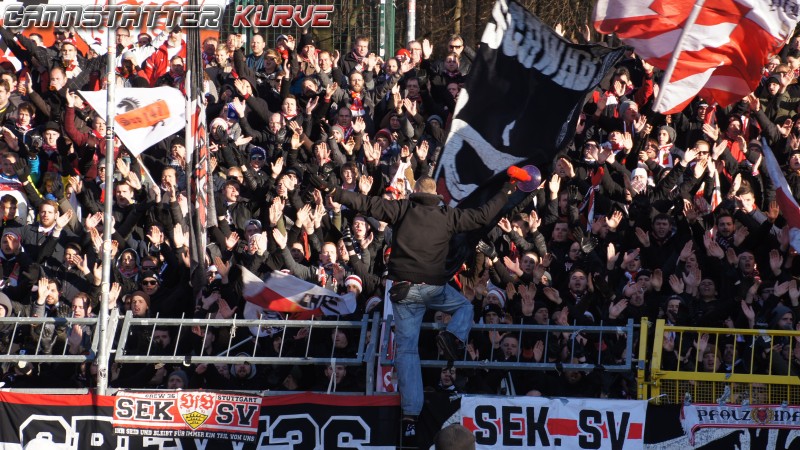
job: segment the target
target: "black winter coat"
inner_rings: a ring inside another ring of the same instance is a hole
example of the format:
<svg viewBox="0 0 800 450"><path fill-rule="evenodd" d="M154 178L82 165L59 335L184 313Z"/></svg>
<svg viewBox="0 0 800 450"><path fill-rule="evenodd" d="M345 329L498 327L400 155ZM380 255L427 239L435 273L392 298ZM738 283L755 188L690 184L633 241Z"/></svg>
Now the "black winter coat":
<svg viewBox="0 0 800 450"><path fill-rule="evenodd" d="M434 194L414 193L406 200L386 200L380 197L369 197L353 192L337 189L333 196L335 201L382 221L390 223L393 227L392 252L388 267L390 279L398 281L409 281L416 284L444 285L450 277L446 270L445 262L448 252L451 237L457 233L480 229L494 220L508 200L505 189L497 194L482 207L474 209L463 209L451 208L441 204L442 198Z"/></svg>

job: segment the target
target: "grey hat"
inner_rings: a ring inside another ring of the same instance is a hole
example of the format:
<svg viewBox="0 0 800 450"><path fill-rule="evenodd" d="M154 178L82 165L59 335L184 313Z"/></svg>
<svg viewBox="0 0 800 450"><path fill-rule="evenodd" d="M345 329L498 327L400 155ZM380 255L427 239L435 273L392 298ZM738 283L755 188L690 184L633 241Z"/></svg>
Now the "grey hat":
<svg viewBox="0 0 800 450"><path fill-rule="evenodd" d="M442 124L443 126L444 122L441 116L434 114L428 117L427 122L428 123L429 123L433 121L438 121L441 126Z"/></svg>
<svg viewBox="0 0 800 450"><path fill-rule="evenodd" d="M669 137L669 143L674 143L676 138L676 130L668 125L664 125L664 126L659 127L658 131L661 132L662 130L666 131Z"/></svg>
<svg viewBox="0 0 800 450"><path fill-rule="evenodd" d="M620 116L624 115L627 110L632 106L636 104L632 101L628 100L621 102L618 107L618 111Z"/></svg>
<svg viewBox="0 0 800 450"><path fill-rule="evenodd" d="M171 373L170 374L167 379L168 380L174 376L178 376L182 379L184 388L188 387L189 383L188 375L187 375L185 371L181 370L176 370Z"/></svg>

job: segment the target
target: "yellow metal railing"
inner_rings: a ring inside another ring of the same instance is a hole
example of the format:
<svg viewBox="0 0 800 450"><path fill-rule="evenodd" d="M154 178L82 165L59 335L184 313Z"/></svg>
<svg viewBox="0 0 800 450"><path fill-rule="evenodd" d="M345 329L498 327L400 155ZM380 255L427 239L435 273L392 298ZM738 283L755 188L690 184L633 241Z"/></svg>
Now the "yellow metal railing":
<svg viewBox="0 0 800 450"><path fill-rule="evenodd" d="M650 391L649 388L649 384L647 380L647 372L646 364L648 360L648 356L649 352L648 345L650 341L648 333L649 333L650 322L646 317L642 318L640 323L639 346L639 352L636 371L637 383L637 398L640 400L648 400Z"/></svg>
<svg viewBox="0 0 800 450"><path fill-rule="evenodd" d="M689 327L667 325L664 320L658 320L655 325L649 381L643 383L644 371L639 369L639 398L647 398L647 390L656 403L677 404L689 399L692 403L715 403L721 400L733 404L740 404L745 401L751 404L779 404L800 405L800 373L793 368L796 352L800 362L800 332L796 331ZM640 344L640 361L646 358L645 344ZM643 322L641 340L647 341L645 324Z"/></svg>

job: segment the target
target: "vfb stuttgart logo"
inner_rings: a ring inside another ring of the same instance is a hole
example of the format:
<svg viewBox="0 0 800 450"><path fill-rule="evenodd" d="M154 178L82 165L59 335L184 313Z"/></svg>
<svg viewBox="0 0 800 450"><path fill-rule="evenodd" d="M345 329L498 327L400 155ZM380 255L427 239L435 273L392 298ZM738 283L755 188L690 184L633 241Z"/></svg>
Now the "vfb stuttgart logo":
<svg viewBox="0 0 800 450"><path fill-rule="evenodd" d="M180 393L178 400L178 409L179 413L183 419L192 429L196 429L206 422L211 415L214 408L215 398L214 394L204 394Z"/></svg>

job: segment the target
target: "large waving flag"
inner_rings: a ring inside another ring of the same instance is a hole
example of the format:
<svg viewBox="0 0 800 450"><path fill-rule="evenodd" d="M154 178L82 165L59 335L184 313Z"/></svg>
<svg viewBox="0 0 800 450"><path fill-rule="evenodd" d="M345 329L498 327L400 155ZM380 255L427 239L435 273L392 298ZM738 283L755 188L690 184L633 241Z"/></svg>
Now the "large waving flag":
<svg viewBox="0 0 800 450"><path fill-rule="evenodd" d="M776 188L776 200L779 206L780 211L786 220L790 228L790 244L796 251L800 252L800 207L796 201L790 189L783 173L771 149L767 144L766 140L762 136L762 149L765 165L769 175Z"/></svg>
<svg viewBox="0 0 800 450"><path fill-rule="evenodd" d="M178 90L171 87L159 87L157 88L117 88L115 95L116 108L115 117L115 133L130 151L135 156L175 133L184 129L186 122L186 111L184 95ZM79 91L79 93L101 117L106 117L107 94L105 90L99 91Z"/></svg>
<svg viewBox="0 0 800 450"><path fill-rule="evenodd" d="M18 71L22 69L22 63L14 55L11 51L3 41L2 37L0 37L0 63L5 62L9 62L13 65L15 70Z"/></svg>
<svg viewBox="0 0 800 450"><path fill-rule="evenodd" d="M493 8L492 19L483 33L481 46L464 89L459 95L449 135L437 163L436 177L439 192L451 206L469 208L482 205L498 191L507 178L504 173L510 166L532 164L547 172L557 152L570 143L587 94L599 84L623 55L624 50L595 45L578 45L567 41L514 1L498 0ZM480 233L455 237L461 242L452 242L448 268L453 274L477 243ZM508 205L509 210L527 195L518 191Z"/></svg>
<svg viewBox="0 0 800 450"><path fill-rule="evenodd" d="M667 114L680 111L698 94L707 101L725 106L737 102L754 90L761 78L761 71L769 56L777 53L793 31L798 21L796 4L793 8L777 6L780 2L757 0L633 0L598 0L594 18L594 26L599 33L614 33L649 63L661 69L666 69L674 56L678 59L671 77L662 88L661 101L655 110ZM679 44L681 48L679 55L674 51ZM693 7L699 9L692 15Z"/></svg>
<svg viewBox="0 0 800 450"><path fill-rule="evenodd" d="M344 315L353 313L356 309L356 301L355 294L351 293L341 296L331 291L288 274L276 271L271 273L263 280L242 266L243 292L246 301L266 310L289 313L295 313L295 318L307 318L312 316L335 315Z"/></svg>

